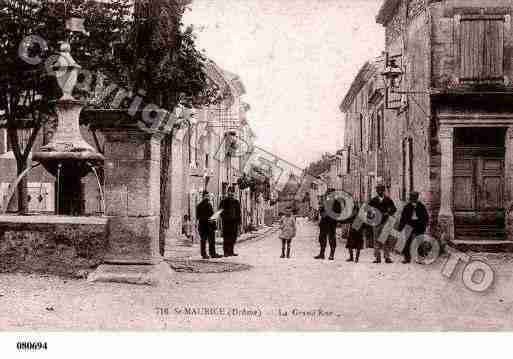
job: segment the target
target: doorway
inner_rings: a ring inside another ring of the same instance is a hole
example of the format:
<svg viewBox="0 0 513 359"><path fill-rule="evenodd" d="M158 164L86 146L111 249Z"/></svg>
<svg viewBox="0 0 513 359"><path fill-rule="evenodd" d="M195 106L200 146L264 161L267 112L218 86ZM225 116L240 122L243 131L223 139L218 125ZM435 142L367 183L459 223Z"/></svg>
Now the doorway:
<svg viewBox="0 0 513 359"><path fill-rule="evenodd" d="M469 128L455 128L454 167L454 206L455 234L456 238L489 239L503 239L505 226L504 215L504 184L505 128Z"/></svg>

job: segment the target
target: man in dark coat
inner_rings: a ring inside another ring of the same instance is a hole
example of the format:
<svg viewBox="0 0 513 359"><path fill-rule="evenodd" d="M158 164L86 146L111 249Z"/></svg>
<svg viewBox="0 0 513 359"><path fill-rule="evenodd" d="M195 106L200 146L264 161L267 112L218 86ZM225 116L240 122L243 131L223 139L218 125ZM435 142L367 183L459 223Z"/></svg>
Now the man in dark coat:
<svg viewBox="0 0 513 359"><path fill-rule="evenodd" d="M419 235L424 234L429 222L429 215L427 210L423 203L419 201L419 193L414 191L410 193L409 202L403 209L398 230L402 231L406 225L410 226L412 229L411 235L407 240L403 252L404 259L402 263L411 263L411 258L410 247L414 238Z"/></svg>
<svg viewBox="0 0 513 359"><path fill-rule="evenodd" d="M390 256L390 249L388 241L381 243L378 239L386 222L390 216L392 216L397 210L393 201L389 197L385 195L385 186L379 183L376 187L377 196L376 196L370 200L369 205L379 211L382 217L380 223L373 227L373 237L375 261L372 263L381 263L381 250L383 252L386 263L392 263Z"/></svg>
<svg viewBox="0 0 513 359"><path fill-rule="evenodd" d="M332 215L330 216L329 212L322 203L319 210L320 217L319 226L319 237L320 251L319 255L315 256L314 259L325 259L325 251L328 241L330 246L330 251L329 260L334 260L334 256L336 248L336 235L337 221ZM334 200L332 209L335 215L339 215L341 212L341 205L338 200ZM330 189L326 193L326 197L335 190Z"/></svg>
<svg viewBox="0 0 513 359"><path fill-rule="evenodd" d="M234 188L230 187L228 190L228 196L221 201L219 208L223 210L221 213L223 237L223 248L225 257L235 256L239 255L234 252L234 246L237 239L238 231L241 221L241 209L239 201L234 196Z"/></svg>
<svg viewBox="0 0 513 359"><path fill-rule="evenodd" d="M215 222L210 219L214 213L212 205L210 202L209 192L205 191L203 192L202 201L196 206L196 216L198 220L198 231L200 235L201 239L200 245L201 251L201 255L203 259L210 259L206 252L206 244L208 241L208 245L209 253L211 258L218 258L223 257L216 253L215 244L215 231L216 227Z"/></svg>

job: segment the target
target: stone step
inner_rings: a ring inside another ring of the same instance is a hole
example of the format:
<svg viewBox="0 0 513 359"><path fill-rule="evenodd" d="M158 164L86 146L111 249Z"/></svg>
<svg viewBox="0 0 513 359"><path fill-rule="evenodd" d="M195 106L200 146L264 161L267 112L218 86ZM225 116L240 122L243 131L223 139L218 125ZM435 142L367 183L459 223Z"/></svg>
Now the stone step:
<svg viewBox="0 0 513 359"><path fill-rule="evenodd" d="M480 240L478 239L484 240L488 239L492 240L499 239L505 239L506 236L505 233L467 233L455 232L455 235L456 239L465 239Z"/></svg>
<svg viewBox="0 0 513 359"><path fill-rule="evenodd" d="M464 252L468 251L485 252L491 252L495 253L500 252L513 252L513 241L503 240L479 240L465 239L463 240L457 239L449 243L449 246L453 247L460 251Z"/></svg>
<svg viewBox="0 0 513 359"><path fill-rule="evenodd" d="M492 237L496 238L504 237L506 232L504 226L490 225L455 225L455 237Z"/></svg>
<svg viewBox="0 0 513 359"><path fill-rule="evenodd" d="M504 225L496 224L455 224L455 228L468 229L481 229L485 230L492 229L503 229L504 227Z"/></svg>

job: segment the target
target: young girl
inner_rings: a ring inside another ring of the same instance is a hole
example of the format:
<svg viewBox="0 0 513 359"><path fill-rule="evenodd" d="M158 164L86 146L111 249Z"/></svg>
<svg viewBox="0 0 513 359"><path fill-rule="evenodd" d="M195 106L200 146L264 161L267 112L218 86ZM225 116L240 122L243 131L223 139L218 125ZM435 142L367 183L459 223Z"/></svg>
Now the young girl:
<svg viewBox="0 0 513 359"><path fill-rule="evenodd" d="M292 214L292 210L286 210L285 214L281 220L281 232L279 237L282 241L282 252L280 258L285 258L285 256L290 259L290 246L292 238L294 238L296 234L296 220ZM286 248L286 254L284 253Z"/></svg>
<svg viewBox="0 0 513 359"><path fill-rule="evenodd" d="M358 207L356 204L354 209L352 217L348 219L346 223L350 226L346 246L349 252L349 257L346 261L350 262L354 261L356 264L359 260L360 252L363 247L363 233L364 227L363 223L358 230L354 229L352 225L358 213ZM353 256L353 250L355 250L355 256Z"/></svg>

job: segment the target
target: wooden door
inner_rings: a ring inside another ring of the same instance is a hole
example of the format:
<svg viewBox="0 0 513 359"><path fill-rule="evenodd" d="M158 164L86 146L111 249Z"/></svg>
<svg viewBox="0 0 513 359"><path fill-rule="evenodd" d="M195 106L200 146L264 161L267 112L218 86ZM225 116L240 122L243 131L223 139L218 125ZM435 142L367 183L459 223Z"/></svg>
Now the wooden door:
<svg viewBox="0 0 513 359"><path fill-rule="evenodd" d="M503 159L499 158L486 158L482 157L477 159L477 183L478 205L478 209L482 211L490 211L503 209L503 190L504 186L503 181L504 181L503 170Z"/></svg>
<svg viewBox="0 0 513 359"><path fill-rule="evenodd" d="M456 221L467 223L482 224L496 224L500 225L503 221L504 213L503 193L504 189L504 157L495 152L461 150L456 152L454 163L454 209L456 217Z"/></svg>
<svg viewBox="0 0 513 359"><path fill-rule="evenodd" d="M454 177L453 181L454 201L454 210L457 211L473 212L477 210L477 206L475 193L476 181L475 160L473 156L464 155L466 156L455 156L454 165Z"/></svg>

